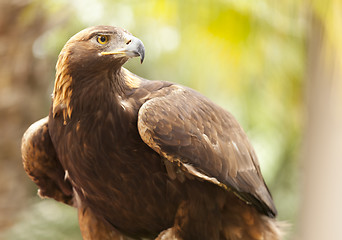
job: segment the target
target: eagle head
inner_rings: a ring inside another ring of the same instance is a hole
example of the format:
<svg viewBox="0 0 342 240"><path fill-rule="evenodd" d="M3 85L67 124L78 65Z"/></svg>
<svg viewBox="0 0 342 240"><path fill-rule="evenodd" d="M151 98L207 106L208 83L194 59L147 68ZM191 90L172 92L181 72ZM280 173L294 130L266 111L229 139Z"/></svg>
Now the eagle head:
<svg viewBox="0 0 342 240"><path fill-rule="evenodd" d="M114 68L120 68L129 58L136 57L140 57L142 64L145 54L145 50L142 41L135 37L130 33L122 28L110 26L95 26L83 30L74 35L64 46L59 56L56 68L62 70L58 67L62 65L68 67L68 70L72 72L73 69L77 69L77 71L84 69L88 72L92 70L101 70L110 66Z"/></svg>
<svg viewBox="0 0 342 240"><path fill-rule="evenodd" d="M56 74L55 85L53 95L53 111L54 117L57 113L58 109L63 109L63 113L64 119L71 116L72 108L70 105L70 100L73 93L73 89L72 84L78 82L86 82L89 78L90 80L101 78L102 74L109 71L114 72L120 70L122 65L129 59L133 57L140 57L142 64L145 54L145 50L142 41L135 37L130 33L122 28L110 26L97 26L87 28L79 32L69 39L61 51L59 55L56 67Z"/></svg>

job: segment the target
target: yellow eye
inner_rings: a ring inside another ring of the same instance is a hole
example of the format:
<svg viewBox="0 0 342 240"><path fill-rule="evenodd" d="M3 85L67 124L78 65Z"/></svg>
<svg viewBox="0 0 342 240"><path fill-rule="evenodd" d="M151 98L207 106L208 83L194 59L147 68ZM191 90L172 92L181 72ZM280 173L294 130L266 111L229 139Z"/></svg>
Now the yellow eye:
<svg viewBox="0 0 342 240"><path fill-rule="evenodd" d="M104 35L100 35L98 36L97 37L97 42L103 45L107 43L109 39L108 40L108 36Z"/></svg>

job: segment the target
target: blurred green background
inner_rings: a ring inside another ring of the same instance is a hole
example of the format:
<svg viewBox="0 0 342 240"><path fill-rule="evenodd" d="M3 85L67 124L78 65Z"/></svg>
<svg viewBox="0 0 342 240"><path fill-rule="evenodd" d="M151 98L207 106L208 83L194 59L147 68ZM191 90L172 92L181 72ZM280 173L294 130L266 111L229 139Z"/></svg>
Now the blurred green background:
<svg viewBox="0 0 342 240"><path fill-rule="evenodd" d="M68 39L83 28L94 25L114 25L124 27L145 43L146 57L142 66L136 58L124 66L144 78L173 81L194 88L231 112L242 125L256 150L265 179L272 193L279 212L279 220L289 222L287 240L297 236L303 198L301 189L305 188L302 172L306 165L306 140L312 130L310 122L316 115L310 115L310 106L315 106L315 90L320 87L311 88L312 71L319 71L321 65L315 62L322 49L328 48L325 63L342 58L341 28L341 2L336 0L320 1L299 1L291 0L279 1L261 0L257 1L209 0L198 1L192 0L117 0L77 0L65 1L22 0L8 1L0 0L0 135L0 239L12 240L37 239L81 239L78 227L76 210L51 200L40 200L36 194L36 186L28 179L21 165L20 148L21 136L30 124L48 114L54 78L54 67L60 50ZM334 89L337 84L322 75L323 86ZM335 70L341 70L338 60Z"/></svg>

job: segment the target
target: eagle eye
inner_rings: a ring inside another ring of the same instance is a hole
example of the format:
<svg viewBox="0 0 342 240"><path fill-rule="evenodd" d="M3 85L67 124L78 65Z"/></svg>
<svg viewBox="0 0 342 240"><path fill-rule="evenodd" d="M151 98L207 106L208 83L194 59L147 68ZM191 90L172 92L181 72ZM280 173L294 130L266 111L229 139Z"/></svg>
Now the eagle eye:
<svg viewBox="0 0 342 240"><path fill-rule="evenodd" d="M107 35L98 35L97 38L97 42L103 45L107 43L109 39Z"/></svg>

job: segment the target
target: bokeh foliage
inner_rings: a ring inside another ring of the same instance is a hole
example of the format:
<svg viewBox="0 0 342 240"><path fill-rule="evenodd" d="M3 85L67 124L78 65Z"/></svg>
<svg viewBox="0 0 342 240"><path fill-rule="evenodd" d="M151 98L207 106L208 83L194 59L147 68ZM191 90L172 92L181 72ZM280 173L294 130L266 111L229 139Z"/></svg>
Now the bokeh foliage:
<svg viewBox="0 0 342 240"><path fill-rule="evenodd" d="M305 5L293 0L283 1L261 0L257 1L207 0L200 1L190 0L129 0L125 1L93 0L52 1L32 0L25 7L21 14L20 21L27 21L42 10L51 24L38 36L32 47L33 56L41 61L48 61L51 65L44 70L49 74L48 78L40 79L49 89L42 98L42 112L48 113L49 101L54 79L54 71L53 66L64 43L74 34L85 27L93 25L116 25L127 29L144 42L146 50L146 60L142 66L136 59L131 61L124 66L141 77L172 81L194 88L234 114L246 131L256 149L264 176L272 192L279 211L279 219L295 224L298 205L298 155L301 139L303 120L303 82L305 67L305 32L307 28L305 18ZM19 216L16 223L6 233L7 239L80 239L75 210L49 200L40 200L33 194L37 190L31 185L32 193L27 207Z"/></svg>

